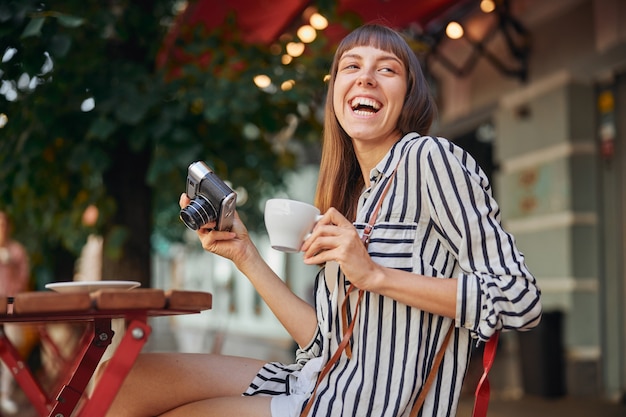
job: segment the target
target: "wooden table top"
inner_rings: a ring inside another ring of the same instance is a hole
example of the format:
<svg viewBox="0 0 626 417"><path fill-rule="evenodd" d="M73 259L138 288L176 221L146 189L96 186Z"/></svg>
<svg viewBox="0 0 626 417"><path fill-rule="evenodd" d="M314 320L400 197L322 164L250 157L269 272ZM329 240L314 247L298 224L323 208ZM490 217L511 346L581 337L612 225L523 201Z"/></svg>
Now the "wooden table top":
<svg viewBox="0 0 626 417"><path fill-rule="evenodd" d="M212 294L199 291L150 289L138 288L133 290L121 289L103 289L93 292L58 293L51 291L38 291L21 293L12 298L6 297L0 297L0 323L14 322L53 321L73 321L88 320L98 317L124 317L134 312L153 316L183 314L189 314L210 309L212 305Z"/></svg>

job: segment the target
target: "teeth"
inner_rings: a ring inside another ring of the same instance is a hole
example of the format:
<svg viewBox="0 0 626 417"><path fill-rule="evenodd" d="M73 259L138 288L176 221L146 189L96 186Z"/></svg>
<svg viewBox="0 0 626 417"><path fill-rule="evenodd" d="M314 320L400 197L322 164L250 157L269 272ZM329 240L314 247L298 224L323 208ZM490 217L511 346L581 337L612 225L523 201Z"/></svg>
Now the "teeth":
<svg viewBox="0 0 626 417"><path fill-rule="evenodd" d="M379 110L380 108L380 103L372 99L361 97L357 97L352 100L351 106L354 109L359 106L366 106L371 107L375 110Z"/></svg>

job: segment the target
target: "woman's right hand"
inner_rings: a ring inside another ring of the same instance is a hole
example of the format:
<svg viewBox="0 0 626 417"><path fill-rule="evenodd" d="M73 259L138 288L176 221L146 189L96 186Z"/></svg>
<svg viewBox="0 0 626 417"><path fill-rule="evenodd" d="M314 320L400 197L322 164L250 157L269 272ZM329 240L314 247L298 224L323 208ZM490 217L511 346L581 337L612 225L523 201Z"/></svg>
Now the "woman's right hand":
<svg viewBox="0 0 626 417"><path fill-rule="evenodd" d="M236 212L235 212L233 224L231 231L222 231L214 230L216 223L212 222L202 226L196 232L201 242L203 248L207 251L229 259L233 261L238 266L254 255L259 255L249 236L247 229ZM191 201L186 193L182 193L179 200L179 204L181 209L188 206Z"/></svg>

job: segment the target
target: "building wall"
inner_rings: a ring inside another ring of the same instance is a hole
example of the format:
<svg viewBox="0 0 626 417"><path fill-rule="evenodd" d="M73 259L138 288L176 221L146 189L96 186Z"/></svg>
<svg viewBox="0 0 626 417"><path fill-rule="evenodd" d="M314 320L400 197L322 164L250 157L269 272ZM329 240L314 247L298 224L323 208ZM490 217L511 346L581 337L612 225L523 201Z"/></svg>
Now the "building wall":
<svg viewBox="0 0 626 417"><path fill-rule="evenodd" d="M626 71L626 2L619 0L562 0L558 2L520 0L511 2L515 15L530 33L531 46L528 64L528 78L523 80L504 75L485 59L481 59L469 74L460 76L437 64L436 59L428 64L438 80L440 119L437 133L454 139L486 122L495 127L495 190L507 229L513 233L543 291L543 301L546 313L563 313L562 335L567 393L574 395L613 395L626 392L626 373L622 357L626 332L624 324L624 308L617 305L615 293L624 296L623 255L624 233L619 231L623 215L616 215L605 224L603 207L623 200L623 173L611 172L609 179L602 173L598 142L596 101L597 85ZM455 41L442 46L443 52L461 62L468 45ZM513 68L517 63L508 56L504 43L497 40L486 46ZM606 253L602 250L608 244L621 247L610 252L623 259L607 267ZM486 21L485 15L466 21L468 28ZM610 191L598 184L610 183ZM621 319L606 320L614 315Z"/></svg>
<svg viewBox="0 0 626 417"><path fill-rule="evenodd" d="M495 112L494 120L498 134L496 143L501 169L497 176L497 189L501 190L500 203L506 216L505 227L514 234L543 292L544 314L563 313L563 345L565 349L567 389L571 393L597 393L600 386L599 362L600 358L599 294L598 289L597 217L595 163L593 89L564 78L550 90L534 96L525 95L525 102L511 107L503 105ZM579 388L576 381L583 373L586 377Z"/></svg>

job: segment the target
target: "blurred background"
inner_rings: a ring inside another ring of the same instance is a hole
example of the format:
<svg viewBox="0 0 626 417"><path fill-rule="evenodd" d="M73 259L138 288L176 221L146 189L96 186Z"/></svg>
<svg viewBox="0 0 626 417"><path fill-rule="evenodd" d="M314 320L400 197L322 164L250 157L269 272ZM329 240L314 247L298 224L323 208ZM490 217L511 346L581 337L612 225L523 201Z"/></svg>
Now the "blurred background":
<svg viewBox="0 0 626 417"><path fill-rule="evenodd" d="M147 348L154 350L215 351L292 362L294 345L246 280L228 262L203 252L195 236L178 220L178 196L184 191L188 164L202 159L238 193L238 211L270 264L302 298L308 299L316 269L304 266L299 255L286 255L268 248L262 217L265 199L282 195L312 203L315 190L328 67L337 41L354 27L374 19L403 31L421 61L440 109L432 134L447 137L471 152L491 178L506 229L513 233L542 289L545 312L541 326L532 332L503 334L492 388L500 398L519 399L529 395L547 399L572 398L619 405L626 394L626 277L625 264L626 210L626 0L425 0L413 1L387 0L194 0L112 0L107 2L2 0L0 9L0 208L12 216L14 238L26 247L31 263L30 290L43 290L46 283L77 280L136 280L145 287L199 289L214 293L214 309L199 315L152 319L155 330ZM479 350L467 381L470 396L481 371ZM42 349L34 342L33 355Z"/></svg>

